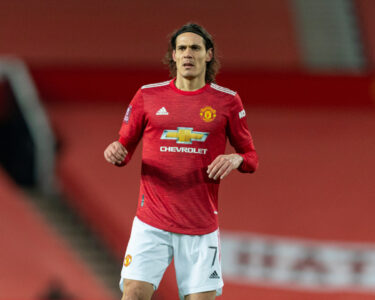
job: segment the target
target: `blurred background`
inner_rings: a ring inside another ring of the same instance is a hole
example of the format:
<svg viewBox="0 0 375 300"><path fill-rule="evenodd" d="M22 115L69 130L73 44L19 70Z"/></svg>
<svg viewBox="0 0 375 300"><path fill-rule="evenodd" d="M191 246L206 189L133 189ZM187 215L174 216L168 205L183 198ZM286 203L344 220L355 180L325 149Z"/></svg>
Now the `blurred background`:
<svg viewBox="0 0 375 300"><path fill-rule="evenodd" d="M139 185L141 144L127 168L115 168L104 161L103 152L106 146L116 138L127 106L140 85L168 80L168 71L161 61L167 49L168 34L190 20L203 25L215 38L222 67L216 83L237 91L243 100L249 125L260 159L260 169L252 175L234 172L222 182L220 193L220 215L224 288L222 299L289 299L375 299L375 150L375 0L259 0L154 1L82 0L50 1L34 0L0 1L0 299L120 299L118 283L123 258L136 208ZM153 300L177 300L176 282L173 268L169 268Z"/></svg>

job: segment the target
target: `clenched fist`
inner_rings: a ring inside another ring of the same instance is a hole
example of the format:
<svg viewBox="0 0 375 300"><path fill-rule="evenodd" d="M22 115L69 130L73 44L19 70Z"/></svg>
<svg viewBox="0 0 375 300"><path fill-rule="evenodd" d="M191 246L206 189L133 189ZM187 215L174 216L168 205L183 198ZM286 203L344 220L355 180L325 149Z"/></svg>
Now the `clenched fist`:
<svg viewBox="0 0 375 300"><path fill-rule="evenodd" d="M124 161L126 156L128 152L124 146L118 141L115 141L109 145L105 150L104 152L104 156L107 161L112 164L119 165Z"/></svg>

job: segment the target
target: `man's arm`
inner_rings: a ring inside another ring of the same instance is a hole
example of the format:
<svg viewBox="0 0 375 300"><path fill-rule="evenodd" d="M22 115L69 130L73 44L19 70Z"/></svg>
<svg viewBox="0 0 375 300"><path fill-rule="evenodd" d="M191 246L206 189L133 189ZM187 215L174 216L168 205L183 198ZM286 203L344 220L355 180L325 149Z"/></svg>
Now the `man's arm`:
<svg viewBox="0 0 375 300"><path fill-rule="evenodd" d="M240 98L237 93L231 105L231 112L227 128L227 133L230 143L235 149L237 153L217 156L214 160L208 167L207 171L209 178L218 179L223 179L233 170L237 169L241 172L248 173L253 173L257 169L258 163L258 157L253 142L252 137L248 129L246 119L246 114Z"/></svg>
<svg viewBox="0 0 375 300"><path fill-rule="evenodd" d="M131 158L136 148L138 143L142 136L144 127L144 112L143 99L141 89L139 89L133 98L126 111L119 134L120 136L118 140L113 142L107 146L104 152L104 157L108 162L117 166L123 166L127 164Z"/></svg>

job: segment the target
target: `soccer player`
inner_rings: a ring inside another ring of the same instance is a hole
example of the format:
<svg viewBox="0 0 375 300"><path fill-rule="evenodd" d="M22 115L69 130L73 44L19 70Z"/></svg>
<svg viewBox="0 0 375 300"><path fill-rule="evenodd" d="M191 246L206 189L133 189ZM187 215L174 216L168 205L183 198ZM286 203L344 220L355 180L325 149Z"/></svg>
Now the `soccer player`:
<svg viewBox="0 0 375 300"><path fill-rule="evenodd" d="M213 83L218 67L213 40L209 33L199 25L188 23L171 35L167 58L173 80L142 86L135 95L127 109L119 134L119 139L108 146L104 152L105 160L117 166L123 166L128 163L140 139L143 138L141 181L137 212L134 221L121 275L120 286L123 291L123 300L150 300L173 256L175 267L180 299L191 300L211 300L221 293L223 285L220 257L220 247L218 223L218 190L220 181L236 168L241 172L253 173L256 169L258 161L246 120L246 114L239 96L236 92ZM224 154L227 138L237 152L232 154Z"/></svg>

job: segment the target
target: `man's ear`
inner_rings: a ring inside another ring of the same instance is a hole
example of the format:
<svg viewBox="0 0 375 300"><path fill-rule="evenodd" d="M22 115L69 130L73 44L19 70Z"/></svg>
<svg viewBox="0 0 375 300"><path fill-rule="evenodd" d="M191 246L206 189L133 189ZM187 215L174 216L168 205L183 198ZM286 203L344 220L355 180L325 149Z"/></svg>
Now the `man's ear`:
<svg viewBox="0 0 375 300"><path fill-rule="evenodd" d="M211 48L207 50L206 55L206 62L210 62L212 60L213 56L213 49Z"/></svg>
<svg viewBox="0 0 375 300"><path fill-rule="evenodd" d="M174 59L172 60L176 62L176 57L175 59L176 53L176 52L174 49L172 52L172 58Z"/></svg>

